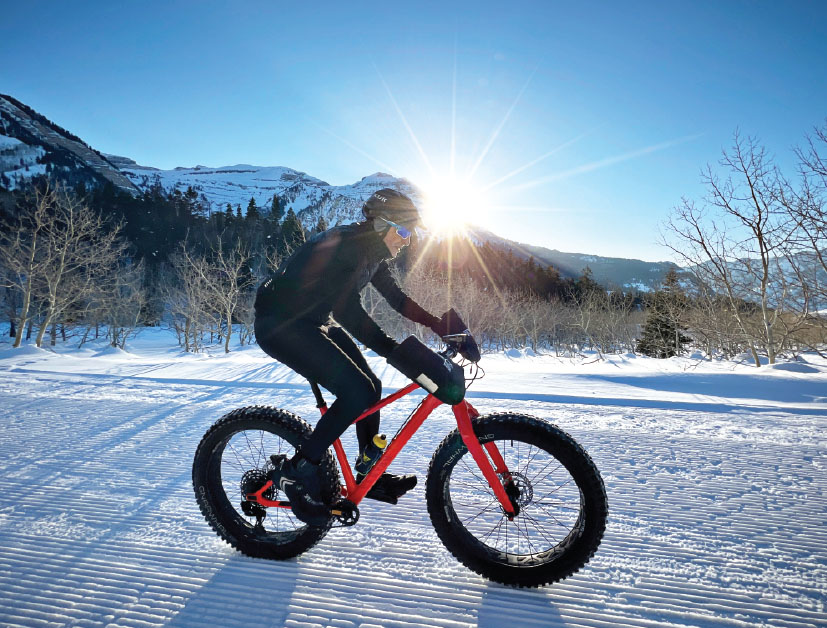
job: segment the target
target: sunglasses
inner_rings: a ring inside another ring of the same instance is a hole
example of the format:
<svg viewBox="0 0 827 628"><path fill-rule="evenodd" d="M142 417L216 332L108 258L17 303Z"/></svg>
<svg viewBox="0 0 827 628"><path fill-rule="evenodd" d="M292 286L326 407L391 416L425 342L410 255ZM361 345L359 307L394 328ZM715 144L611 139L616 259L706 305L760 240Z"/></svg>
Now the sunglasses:
<svg viewBox="0 0 827 628"><path fill-rule="evenodd" d="M395 227L397 235L403 239L408 239L412 235L412 231L408 228L380 216L379 218L393 227Z"/></svg>

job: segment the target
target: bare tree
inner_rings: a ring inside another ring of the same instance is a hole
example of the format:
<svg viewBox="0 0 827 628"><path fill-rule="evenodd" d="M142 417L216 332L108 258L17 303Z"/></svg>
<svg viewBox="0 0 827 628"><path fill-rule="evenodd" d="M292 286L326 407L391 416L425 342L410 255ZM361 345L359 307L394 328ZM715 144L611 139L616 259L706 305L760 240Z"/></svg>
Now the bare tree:
<svg viewBox="0 0 827 628"><path fill-rule="evenodd" d="M807 276L801 280L810 288L807 295L816 310L827 310L827 121L823 127L815 129L813 133L807 137L807 147L796 149L801 177L801 189L787 206L797 225L795 238L803 253L800 257L805 262L798 266L800 274ZM820 327L827 332L827 318L822 314L810 318L811 324ZM826 333L822 333L819 344L823 344L827 339Z"/></svg>
<svg viewBox="0 0 827 628"><path fill-rule="evenodd" d="M209 273L204 279L211 292L213 306L217 311L226 326L223 332L225 353L229 353L229 347L233 332L233 321L239 310L243 295L249 293L255 282L249 267L251 255L248 248L239 240L228 252L223 249L221 236L211 251L211 265L196 267L206 269Z"/></svg>
<svg viewBox="0 0 827 628"><path fill-rule="evenodd" d="M53 187L49 184L35 192L34 202L24 211L16 232L4 238L3 264L10 270L14 285L21 290L23 296L18 333L14 344L19 347L23 327L30 317L30 308L34 300L39 299L43 305L43 314L36 339L37 346L41 346L46 330L53 326L52 343L54 344L56 325L64 322L62 318L68 311L76 318L82 316L84 306L88 304L97 284L116 268L127 247L119 238L119 227L111 227L98 215L62 187Z"/></svg>
<svg viewBox="0 0 827 628"><path fill-rule="evenodd" d="M203 256L188 251L183 243L178 252L170 256L170 267L162 283L165 301L169 312L171 326L178 336L179 342L186 352L199 352L203 347L205 334L208 330L217 328L214 309L210 302L212 291L206 278L210 272L208 260Z"/></svg>
<svg viewBox="0 0 827 628"><path fill-rule="evenodd" d="M6 287L18 291L21 296L21 304L17 322L17 332L13 345L18 348L22 342L24 330L30 321L32 304L36 297L37 285L49 264L48 247L45 241L48 237L47 233L53 220L54 208L57 198L54 190L48 186L44 189L37 189L29 205L12 225L0 232L0 262L5 269Z"/></svg>
<svg viewBox="0 0 827 628"><path fill-rule="evenodd" d="M115 269L126 248L119 238L119 227L109 229L104 220L74 197L62 191L57 191L55 220L47 231L46 244L49 263L44 272L45 294L45 315L40 327L36 342L37 346L41 346L43 335L50 324L57 323L60 316L70 308L83 302L95 289L97 282Z"/></svg>
<svg viewBox="0 0 827 628"><path fill-rule="evenodd" d="M778 352L785 344L787 329L779 323L781 315L789 313L792 296L789 283L785 281L781 261L788 258L790 238L795 228L784 199L790 196L788 184L757 141L751 138L745 140L736 132L732 148L724 153L720 164L730 172L724 180L707 167L703 176L708 192L705 206L700 209L691 201L684 199L682 205L676 208L666 225L673 238L663 240L695 273L700 283L711 287L714 292L725 296L756 364L760 365L760 352L765 352L770 362L774 364ZM744 304L753 303L758 310L753 312ZM801 318L806 317L806 311L798 313Z"/></svg>
<svg viewBox="0 0 827 628"><path fill-rule="evenodd" d="M136 334L140 328L142 314L147 304L147 296L143 286L144 267L142 262L136 265L126 264L119 268L113 273L99 297L100 307L100 316L107 326L107 333L111 346L124 349L127 340Z"/></svg>

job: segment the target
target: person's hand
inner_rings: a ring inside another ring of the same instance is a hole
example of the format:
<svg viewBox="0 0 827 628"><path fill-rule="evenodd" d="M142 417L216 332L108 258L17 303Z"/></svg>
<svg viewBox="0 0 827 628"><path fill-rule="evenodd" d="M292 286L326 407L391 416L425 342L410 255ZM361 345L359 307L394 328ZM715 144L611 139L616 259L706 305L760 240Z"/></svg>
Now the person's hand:
<svg viewBox="0 0 827 628"><path fill-rule="evenodd" d="M433 326L433 331L445 339L446 336L459 335L463 335L463 339L451 339L457 347L458 352L466 359L476 363L482 358L477 344L467 327L455 310L453 308L442 315L438 323Z"/></svg>
<svg viewBox="0 0 827 628"><path fill-rule="evenodd" d="M431 328L435 333L441 337L454 334L460 334L466 331L467 327L455 310L452 308L444 313L436 324Z"/></svg>
<svg viewBox="0 0 827 628"><path fill-rule="evenodd" d="M464 358L475 363L480 361L481 357L478 345L470 332L466 328L465 332L466 336L459 344L458 351Z"/></svg>

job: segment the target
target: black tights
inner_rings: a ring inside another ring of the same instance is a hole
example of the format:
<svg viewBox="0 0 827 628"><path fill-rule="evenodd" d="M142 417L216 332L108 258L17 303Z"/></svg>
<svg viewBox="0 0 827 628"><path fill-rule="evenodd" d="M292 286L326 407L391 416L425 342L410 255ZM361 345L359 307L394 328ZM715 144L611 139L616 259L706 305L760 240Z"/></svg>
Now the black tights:
<svg viewBox="0 0 827 628"><path fill-rule="evenodd" d="M332 320L323 325L301 320L291 321L286 323L270 317L256 317L255 331L258 344L267 354L291 368L304 377L317 383L335 395L336 399L319 421L311 436L301 446L302 455L317 463L330 446L363 411L381 398L381 381L372 371L351 337ZM356 428L360 452L379 431L380 416L378 411L358 422Z"/></svg>

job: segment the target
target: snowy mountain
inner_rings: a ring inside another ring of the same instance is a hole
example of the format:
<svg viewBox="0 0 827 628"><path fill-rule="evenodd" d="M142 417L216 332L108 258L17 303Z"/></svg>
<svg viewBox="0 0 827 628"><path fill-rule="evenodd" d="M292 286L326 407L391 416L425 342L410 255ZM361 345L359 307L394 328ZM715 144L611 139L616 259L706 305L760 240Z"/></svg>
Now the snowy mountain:
<svg viewBox="0 0 827 628"><path fill-rule="evenodd" d="M275 194L295 211L306 228L313 228L322 216L330 226L360 220L362 202L376 190L387 187L396 189L417 201L421 200L421 191L408 180L381 173L372 174L351 185L333 186L308 174L284 167L263 167L244 164L217 168L201 166L160 170L139 165L124 157L106 155L110 162L119 166L135 185L142 189L158 183L168 190L178 189L183 192L190 186L210 202L214 211L222 211L227 203L244 209L253 197L258 206L268 208ZM666 272L677 265L669 262L651 262L564 252L508 240L486 230L476 228L471 231L471 239L478 243L488 242L495 246L512 250L517 257L527 259L532 256L539 264L555 266L564 277L577 277L589 266L595 280L601 284L645 291L656 290Z"/></svg>
<svg viewBox="0 0 827 628"><path fill-rule="evenodd" d="M213 168L201 166L160 170L139 165L123 156L106 155L110 162L117 164L123 173L139 188L145 189L157 183L168 190L179 189L183 192L190 186L212 204L213 211L223 211L227 204L245 209L252 197L259 207L269 208L275 194L286 207L292 207L306 227L312 228L322 215L330 226L352 222L361 218L361 205L377 189L390 187L417 199L420 193L410 182L382 173L370 175L351 185L335 186L302 172L285 167L265 167L243 164Z"/></svg>
<svg viewBox="0 0 827 628"><path fill-rule="evenodd" d="M486 230L474 229L473 238L478 242L487 242L505 249L511 249L516 256L525 259L532 257L539 265L555 267L564 277L579 277L587 267L591 272L593 279L599 283L610 288L618 287L628 290L632 289L642 292L651 292L658 288L667 272L674 268L680 272L680 267L675 263L666 261L652 262L634 259L608 257L579 253L565 252L540 246L524 244L503 238Z"/></svg>
<svg viewBox="0 0 827 628"><path fill-rule="evenodd" d="M178 189L183 192L190 186L211 205L212 211L224 211L228 204L245 210L252 197L265 214L276 195L285 208L292 207L306 228L314 228L322 216L329 226L360 220L362 202L378 189L389 187L408 195L416 202L422 201L421 191L408 180L377 172L350 185L334 186L309 174L286 167L267 167L242 164L221 167L193 166L164 170L139 164L127 157L98 153L79 138L12 97L0 95L0 188L15 189L34 176L43 175L55 176L73 185L83 183L87 188L109 183L134 195L158 183L168 191ZM486 242L513 251L516 257L532 257L540 264L555 266L565 277L578 277L588 265L594 279L601 284L647 291L655 289L673 264L666 262L656 263L563 252L507 240L485 230L474 229L471 237L479 243Z"/></svg>
<svg viewBox="0 0 827 628"><path fill-rule="evenodd" d="M47 174L61 179L72 185L82 183L88 187L93 187L107 182L124 191L137 194L137 189L132 182L101 154L77 137L10 96L0 94L0 183L5 188L13 189L23 184L32 177Z"/></svg>

